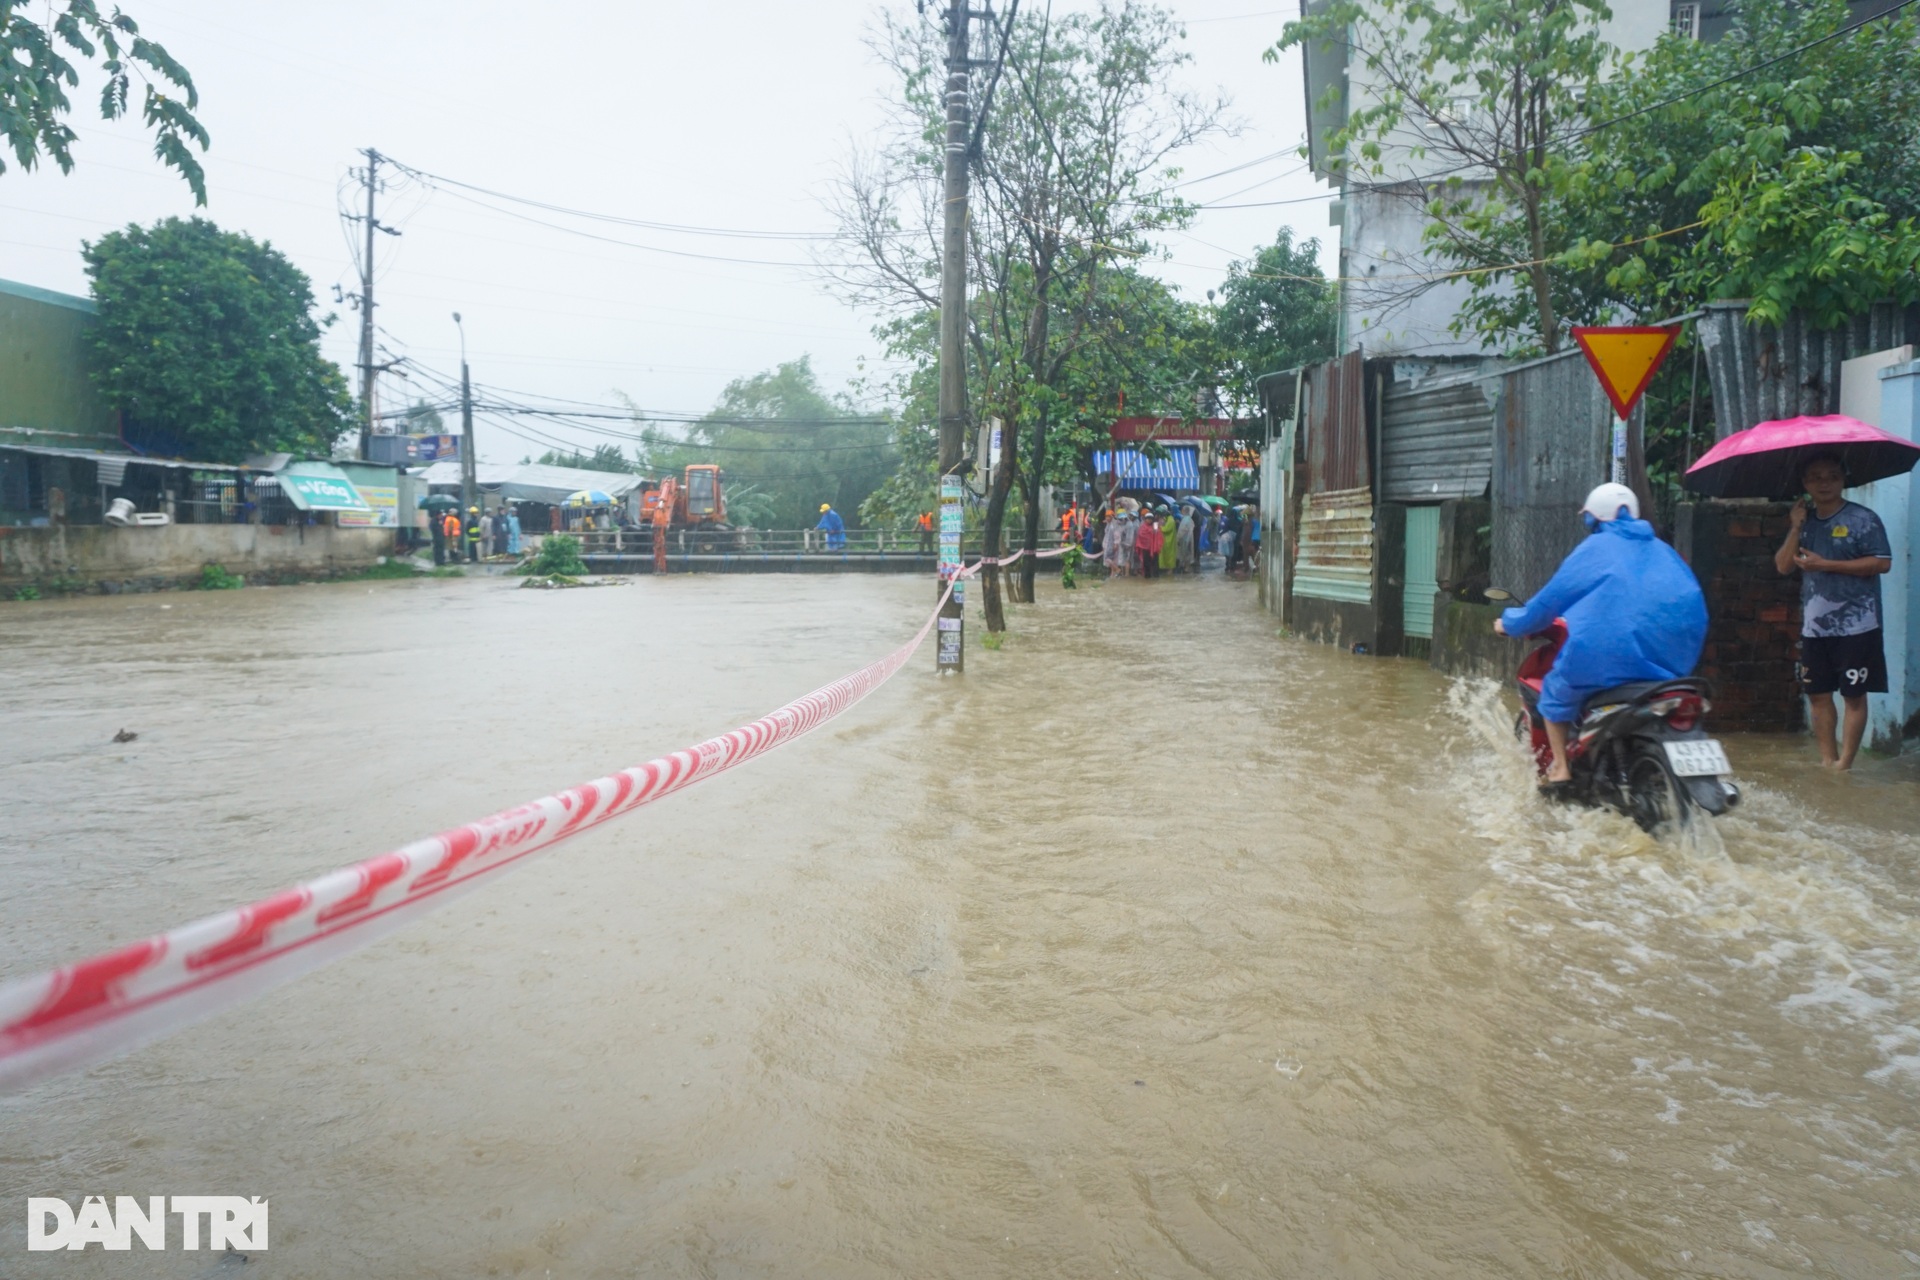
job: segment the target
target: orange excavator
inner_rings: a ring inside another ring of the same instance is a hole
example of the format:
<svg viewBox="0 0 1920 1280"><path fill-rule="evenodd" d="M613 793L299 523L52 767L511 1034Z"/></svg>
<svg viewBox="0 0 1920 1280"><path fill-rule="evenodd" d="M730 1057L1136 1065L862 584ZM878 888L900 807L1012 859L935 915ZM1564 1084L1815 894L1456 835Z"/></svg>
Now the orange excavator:
<svg viewBox="0 0 1920 1280"><path fill-rule="evenodd" d="M642 512L652 525L653 560L656 573L665 573L670 531L691 529L696 532L695 545L704 551L713 540L713 533L727 528L721 468L713 464L692 464L685 468L683 481L668 476L651 489L643 487Z"/></svg>
<svg viewBox="0 0 1920 1280"><path fill-rule="evenodd" d="M660 511L666 511L668 526L676 529L705 527L722 528L726 525L725 501L722 486L723 472L716 464L695 464L686 466L683 479L667 478L651 489L643 484L642 511L658 528Z"/></svg>

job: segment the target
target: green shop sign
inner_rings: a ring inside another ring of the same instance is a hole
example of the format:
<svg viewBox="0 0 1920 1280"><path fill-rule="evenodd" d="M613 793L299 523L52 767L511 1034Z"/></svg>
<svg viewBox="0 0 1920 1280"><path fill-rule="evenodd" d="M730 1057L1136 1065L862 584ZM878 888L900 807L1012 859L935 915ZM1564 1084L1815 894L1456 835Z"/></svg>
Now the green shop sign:
<svg viewBox="0 0 1920 1280"><path fill-rule="evenodd" d="M283 491L296 507L305 510L320 510L364 512L370 509L352 483L341 473L330 467L326 469L334 474L327 474L316 467L283 471L278 478Z"/></svg>

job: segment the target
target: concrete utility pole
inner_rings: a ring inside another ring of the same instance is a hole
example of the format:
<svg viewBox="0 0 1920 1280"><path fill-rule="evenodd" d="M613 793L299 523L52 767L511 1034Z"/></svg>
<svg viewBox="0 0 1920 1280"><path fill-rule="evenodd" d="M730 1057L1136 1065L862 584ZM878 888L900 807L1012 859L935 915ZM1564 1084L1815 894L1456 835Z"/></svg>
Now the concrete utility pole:
<svg viewBox="0 0 1920 1280"><path fill-rule="evenodd" d="M940 318L939 384L938 389L940 502L939 551L940 590L952 583L952 596L938 619L937 670L959 673L964 665L963 582L957 575L961 565L960 544L964 521L960 467L967 423L965 346L967 333L966 244L968 217L968 168L971 126L969 95L970 63L968 33L970 14L968 0L949 0L944 188L944 223Z"/></svg>
<svg viewBox="0 0 1920 1280"><path fill-rule="evenodd" d="M371 439L376 421L375 382L378 373L393 366L375 363L374 233L378 231L393 236L401 235L398 229L378 222L375 212L375 199L379 188L378 167L383 158L373 148L363 150L368 162L361 175L366 192L366 212L363 216L345 215L349 221L365 220L365 236L360 289L353 297L361 315L360 357L361 389L363 412L359 456L364 459L369 456Z"/></svg>
<svg viewBox="0 0 1920 1280"><path fill-rule="evenodd" d="M375 420L374 387L374 236L376 227L375 204L379 155L373 148L363 151L368 161L363 178L366 193L365 238L360 297L361 325L360 359L363 418L359 456L364 459L368 458Z"/></svg>
<svg viewBox="0 0 1920 1280"><path fill-rule="evenodd" d="M460 334L461 358L461 400L462 422L461 458L462 508L461 515L462 527L466 528L467 514L477 502L477 460L474 438L470 373L465 351L464 328L460 313L456 312L452 315Z"/></svg>

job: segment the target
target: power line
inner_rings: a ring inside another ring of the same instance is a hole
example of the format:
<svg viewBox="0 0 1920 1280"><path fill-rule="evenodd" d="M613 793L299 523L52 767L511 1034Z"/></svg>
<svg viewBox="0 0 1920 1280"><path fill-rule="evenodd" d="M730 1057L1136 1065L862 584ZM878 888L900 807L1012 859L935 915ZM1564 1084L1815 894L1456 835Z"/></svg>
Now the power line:
<svg viewBox="0 0 1920 1280"><path fill-rule="evenodd" d="M875 469L874 463L862 466L827 468L815 468L804 471L777 473L738 473L730 469L723 469L723 474L728 481L807 481L823 477L839 477L853 475L871 475ZM518 439L554 452L563 452L582 459L591 459L591 454L583 452L577 443L562 440L533 428L518 429L503 422L490 420L492 427Z"/></svg>
<svg viewBox="0 0 1920 1280"><path fill-rule="evenodd" d="M813 429L837 426L888 426L892 420L885 417L780 418L774 419L703 415L693 419L657 419L667 421L684 422L690 425L723 426L781 431L803 428ZM564 416L585 419L609 419L644 422L655 418L645 411L601 412L566 410L549 410L531 406L506 404L488 406L492 411L539 416Z"/></svg>
<svg viewBox="0 0 1920 1280"><path fill-rule="evenodd" d="M583 210L486 188L415 168L388 157L389 162L402 171L428 184L454 187L486 196L551 212L619 225L685 234L779 240L829 240L842 238L839 232L783 231L762 231L662 222Z"/></svg>
<svg viewBox="0 0 1920 1280"><path fill-rule="evenodd" d="M1623 122L1664 108L1779 64L1829 42L1854 34L1869 24L1890 18L1920 1L1916 0L1902 0L1881 13L1851 23L1824 36L1706 84L1590 126L1573 134L1574 138L1585 137Z"/></svg>
<svg viewBox="0 0 1920 1280"><path fill-rule="evenodd" d="M1559 141L1572 142L1646 114L1660 110L1777 65L1827 43L1850 36L1870 24L1895 16L1920 0L1901 0L1887 10L1858 20L1816 39L1697 87L1571 132ZM1362 191L1380 190L1395 186L1420 185L1469 170L1486 167L1480 161L1471 161L1429 173L1384 182L1362 183L1353 188ZM1366 50L1350 41L1342 41L1349 50L1359 48L1362 55L1372 60Z"/></svg>
<svg viewBox="0 0 1920 1280"><path fill-rule="evenodd" d="M575 400L489 384L484 388L502 403L493 407L523 414L647 423L729 426L767 433L812 430L829 426L890 426L893 420L883 415L851 415L827 418L784 418L714 417L712 412L656 410ZM459 393L457 381L408 356L405 367L453 396ZM561 408L550 408L525 402L529 400L546 400ZM380 333L395 337L381 327Z"/></svg>
<svg viewBox="0 0 1920 1280"><path fill-rule="evenodd" d="M444 191L450 196L498 214L567 234L603 243L676 257L735 264L758 265L807 269L811 263L787 260L768 260L673 249L610 237L548 221L509 209L505 209L459 191Z"/></svg>
<svg viewBox="0 0 1920 1280"><path fill-rule="evenodd" d="M711 443L683 438L662 437L586 425L574 415L494 404L476 404L476 410L499 416L539 418L607 437L634 441L650 448L685 448L690 450L788 455L864 451L893 447L891 440L839 445L754 446ZM849 425L839 420L826 420L821 426ZM707 425L745 425L740 423Z"/></svg>

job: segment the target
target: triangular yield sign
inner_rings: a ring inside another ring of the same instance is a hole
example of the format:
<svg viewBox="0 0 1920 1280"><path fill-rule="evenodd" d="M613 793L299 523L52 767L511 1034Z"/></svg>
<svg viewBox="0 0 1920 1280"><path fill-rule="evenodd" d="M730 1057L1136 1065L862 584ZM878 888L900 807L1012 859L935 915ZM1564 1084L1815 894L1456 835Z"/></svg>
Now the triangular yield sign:
<svg viewBox="0 0 1920 1280"><path fill-rule="evenodd" d="M1576 326L1571 331L1621 419L1627 419L1678 338L1679 326Z"/></svg>

